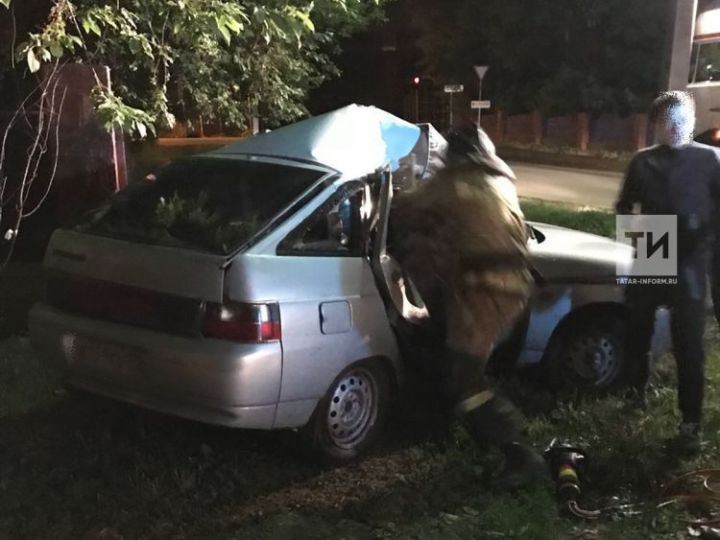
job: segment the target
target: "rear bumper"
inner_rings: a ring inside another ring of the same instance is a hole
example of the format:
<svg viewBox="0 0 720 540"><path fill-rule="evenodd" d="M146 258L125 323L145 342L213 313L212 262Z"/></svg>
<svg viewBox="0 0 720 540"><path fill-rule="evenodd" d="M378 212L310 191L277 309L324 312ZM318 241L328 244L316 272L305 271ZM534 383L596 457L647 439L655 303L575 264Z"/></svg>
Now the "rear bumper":
<svg viewBox="0 0 720 540"><path fill-rule="evenodd" d="M179 337L120 324L73 316L41 303L32 308L29 320L31 342L42 360L63 370L70 384L95 393L162 412L199 421L231 427L270 429L274 426L282 371L282 349L280 343L240 344L212 339Z"/></svg>

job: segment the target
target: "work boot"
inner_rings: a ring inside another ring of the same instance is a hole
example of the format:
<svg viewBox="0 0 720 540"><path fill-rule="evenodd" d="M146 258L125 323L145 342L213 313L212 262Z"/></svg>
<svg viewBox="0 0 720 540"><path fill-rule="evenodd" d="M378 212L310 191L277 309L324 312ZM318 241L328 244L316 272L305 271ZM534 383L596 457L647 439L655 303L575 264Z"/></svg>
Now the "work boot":
<svg viewBox="0 0 720 540"><path fill-rule="evenodd" d="M500 448L505 458L504 468L491 483L492 488L499 491L514 491L538 482L548 475L544 459L525 442L524 432L525 422L522 415L511 402L499 396L494 396L486 391L464 401L465 404L476 405L473 401L480 402L483 395L489 395L493 397L471 409L466 415L467 426L471 435L481 444L490 444Z"/></svg>
<svg viewBox="0 0 720 540"><path fill-rule="evenodd" d="M514 442L503 445L501 449L505 457L505 466L491 484L492 489L499 491L511 492L535 485L547 480L548 475L546 463L542 456L527 444Z"/></svg>
<svg viewBox="0 0 720 540"><path fill-rule="evenodd" d="M676 455L684 457L691 457L697 455L700 451L701 447L700 424L691 422L682 422L678 428L678 433L666 442L666 447L668 451Z"/></svg>

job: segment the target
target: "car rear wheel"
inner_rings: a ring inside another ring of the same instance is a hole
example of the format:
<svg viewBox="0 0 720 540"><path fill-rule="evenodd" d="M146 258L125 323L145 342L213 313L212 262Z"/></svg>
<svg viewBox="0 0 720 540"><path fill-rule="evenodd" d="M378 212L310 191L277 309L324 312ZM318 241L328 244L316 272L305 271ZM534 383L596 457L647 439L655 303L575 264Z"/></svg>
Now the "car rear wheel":
<svg viewBox="0 0 720 540"><path fill-rule="evenodd" d="M569 323L554 340L548 349L544 362L549 384L555 391L587 393L617 390L625 385L627 377L627 356L625 352L625 329L621 315L599 313L594 316L590 314Z"/></svg>
<svg viewBox="0 0 720 540"><path fill-rule="evenodd" d="M348 461L358 457L371 446L381 432L387 416L390 402L390 384L387 371L381 362L373 360L351 366L335 379L324 398L320 401L310 422L305 428L306 434L310 436L312 447L326 457L336 461Z"/></svg>

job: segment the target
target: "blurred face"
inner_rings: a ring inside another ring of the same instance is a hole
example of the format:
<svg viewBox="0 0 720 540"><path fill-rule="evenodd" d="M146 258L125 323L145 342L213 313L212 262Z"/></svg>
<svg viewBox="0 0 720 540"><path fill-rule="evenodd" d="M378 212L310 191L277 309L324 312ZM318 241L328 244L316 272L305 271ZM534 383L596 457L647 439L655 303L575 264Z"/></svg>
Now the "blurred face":
<svg viewBox="0 0 720 540"><path fill-rule="evenodd" d="M655 125L655 136L657 144L667 145L673 147L689 143L692 141L695 125L695 114L693 107L685 105L678 105L671 108L663 115L658 118Z"/></svg>

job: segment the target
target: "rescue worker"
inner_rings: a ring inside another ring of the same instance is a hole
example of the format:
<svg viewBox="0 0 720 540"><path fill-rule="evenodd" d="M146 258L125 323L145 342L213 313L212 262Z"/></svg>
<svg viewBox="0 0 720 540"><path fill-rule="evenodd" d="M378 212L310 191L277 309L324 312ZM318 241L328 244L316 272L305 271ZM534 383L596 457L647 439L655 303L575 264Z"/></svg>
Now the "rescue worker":
<svg viewBox="0 0 720 540"><path fill-rule="evenodd" d="M630 163L616 206L617 214L677 215L678 271L677 284L629 284L625 291L629 314L627 351L630 361L636 363L632 382L639 404L644 406L649 373L649 354L656 310L662 304L671 308L673 348L678 370L678 401L682 419L676 436L669 441L669 449L682 453L696 453L700 448L700 432L703 400L705 355L703 341L705 314L706 278L708 269L713 218L719 207L717 202L720 191L720 153L714 148L693 142L696 109L692 98L687 92L668 92L659 96L652 105L650 119L654 126L657 145L639 152Z"/></svg>
<svg viewBox="0 0 720 540"><path fill-rule="evenodd" d="M527 231L514 186L514 175L508 166L495 155L494 147L483 131L479 131L474 139L459 135L449 136L444 162L428 181L416 189L397 196L393 205L392 220L392 253L420 295L435 326L440 326L445 339L444 353L438 358L444 391L456 414L464 418L473 437L480 441L497 445L505 455L505 467L494 482L496 489L514 490L546 476L545 464L541 456L531 448L524 436L524 418L511 402L494 393L485 374L486 365L498 337L525 310L532 280L528 262Z"/></svg>

